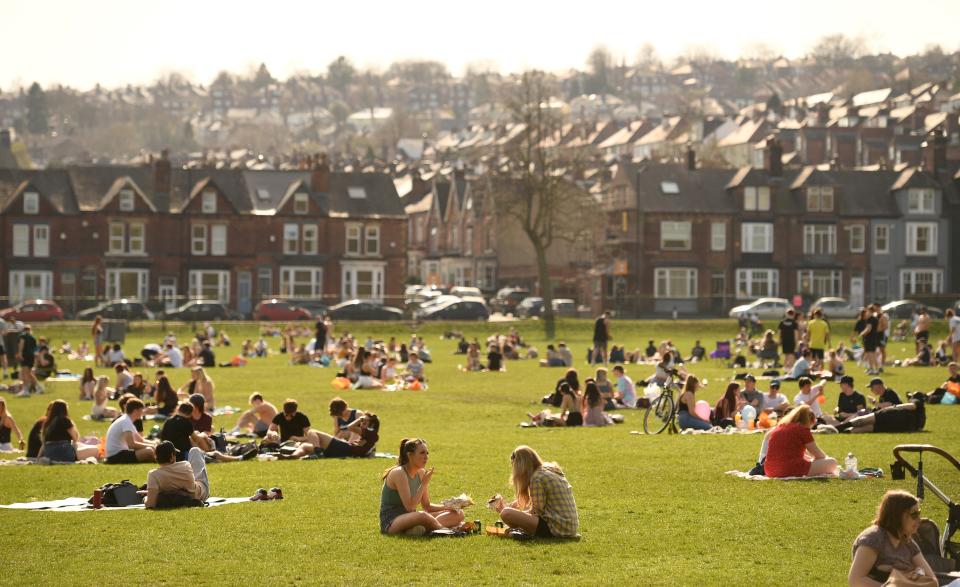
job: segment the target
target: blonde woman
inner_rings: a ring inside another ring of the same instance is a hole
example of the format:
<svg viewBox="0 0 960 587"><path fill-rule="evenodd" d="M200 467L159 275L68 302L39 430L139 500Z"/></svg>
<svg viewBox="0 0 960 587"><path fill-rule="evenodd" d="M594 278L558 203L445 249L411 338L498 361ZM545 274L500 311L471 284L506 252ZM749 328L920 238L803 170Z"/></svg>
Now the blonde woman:
<svg viewBox="0 0 960 587"><path fill-rule="evenodd" d="M11 442L11 432L15 432L19 439L19 449L22 451L24 447L24 438L13 417L7 409L5 398L0 397L0 452L13 452L13 448Z"/></svg>
<svg viewBox="0 0 960 587"><path fill-rule="evenodd" d="M805 477L837 475L837 461L827 456L818 446L813 438L811 431L817 420L809 405L801 404L788 413L768 435L765 440L767 447L764 464L766 477Z"/></svg>
<svg viewBox="0 0 960 587"><path fill-rule="evenodd" d="M203 367L196 366L191 369L191 380L180 387L177 391L178 397L183 400L194 394L200 394L204 397L206 412L214 412L214 396L215 386L213 381L206 373Z"/></svg>
<svg viewBox="0 0 960 587"><path fill-rule="evenodd" d="M520 528L530 535L540 537L574 537L578 535L579 522L577 509L571 486L558 464L550 462L544 463L536 451L528 446L522 445L516 448L511 455L512 471L510 481L514 488L516 499L508 507L504 505L502 499L496 499L495 508L504 522L512 528Z"/></svg>
<svg viewBox="0 0 960 587"><path fill-rule="evenodd" d="M92 418L96 420L103 419L113 419L119 416L119 412L115 409L108 406L107 405L112 389L107 386L109 379L105 376L101 376L96 379L96 384L93 395L94 403L92 407L91 414Z"/></svg>

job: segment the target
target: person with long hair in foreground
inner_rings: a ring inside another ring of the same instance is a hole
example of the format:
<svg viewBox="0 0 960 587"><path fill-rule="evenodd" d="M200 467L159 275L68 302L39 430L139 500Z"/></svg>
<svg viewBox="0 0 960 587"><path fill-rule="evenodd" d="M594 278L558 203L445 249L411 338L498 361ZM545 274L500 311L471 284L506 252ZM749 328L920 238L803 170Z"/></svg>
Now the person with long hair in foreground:
<svg viewBox="0 0 960 587"><path fill-rule="evenodd" d="M386 470L383 475L380 512L380 529L382 533L394 535L404 533L421 525L428 532L440 529L457 527L463 520L463 512L450 510L439 505L430 503L429 492L429 484L434 472L434 468L425 469L429 456L428 446L423 439L402 439L400 446L398 464ZM416 511L419 505L423 511Z"/></svg>
<svg viewBox="0 0 960 587"><path fill-rule="evenodd" d="M809 405L801 404L789 412L767 436L765 440L767 448L764 466L766 477L811 477L837 474L837 461L827 456L817 445L812 436L811 429L817 421Z"/></svg>
<svg viewBox="0 0 960 587"><path fill-rule="evenodd" d="M558 464L550 462L544 462L536 451L528 446L520 445L511 453L512 472L510 481L514 488L516 500L507 506L499 498L493 503L501 518L510 528L520 528L531 536L542 537L578 537L579 519L571 485Z"/></svg>
<svg viewBox="0 0 960 587"><path fill-rule="evenodd" d="M848 582L851 587L878 586L893 578L892 573L901 574L911 581L897 584L924 585L928 583L932 586L938 585L933 569L924 557L914 538L919 528L921 519L920 501L910 493L899 490L889 490L883 497L871 526L859 534L853 545L853 559L848 575Z"/></svg>

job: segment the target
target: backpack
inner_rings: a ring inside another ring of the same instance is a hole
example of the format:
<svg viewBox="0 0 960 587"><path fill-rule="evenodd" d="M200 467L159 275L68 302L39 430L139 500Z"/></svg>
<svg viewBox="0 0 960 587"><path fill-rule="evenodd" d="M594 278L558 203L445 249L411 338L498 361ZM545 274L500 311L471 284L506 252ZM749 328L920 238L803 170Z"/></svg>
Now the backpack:
<svg viewBox="0 0 960 587"><path fill-rule="evenodd" d="M143 501L137 492L138 488L128 480L124 480L119 483L109 483L104 485L99 488L101 492L101 504L105 507L123 507L142 504ZM93 504L93 498L91 497L87 502Z"/></svg>
<svg viewBox="0 0 960 587"><path fill-rule="evenodd" d="M223 453L227 452L227 444L225 434L219 433L209 435L209 438L214 442L216 451Z"/></svg>

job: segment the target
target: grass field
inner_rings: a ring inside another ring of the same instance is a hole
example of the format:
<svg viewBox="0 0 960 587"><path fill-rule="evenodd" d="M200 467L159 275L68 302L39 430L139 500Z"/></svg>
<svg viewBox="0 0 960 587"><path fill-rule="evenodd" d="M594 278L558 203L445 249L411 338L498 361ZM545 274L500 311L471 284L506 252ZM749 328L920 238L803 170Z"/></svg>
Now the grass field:
<svg viewBox="0 0 960 587"><path fill-rule="evenodd" d="M580 513L582 541L521 543L481 535L450 541L384 537L378 533L380 474L392 462L380 459L217 464L208 468L214 496L247 496L259 487L282 486L287 499L204 510L58 513L0 510L0 549L5 559L3 585L260 584L619 584L652 585L786 584L837 585L845 582L853 538L868 525L882 494L890 488L915 489L915 480L890 481L891 447L904 442L926 442L960 454L959 407L930 406L926 432L912 435L820 435L816 439L828 454L840 459L852 450L862 466L882 466L888 478L853 482L749 482L724 475L725 470L749 468L756 460L760 436L649 436L629 434L642 429L641 412L623 411L625 424L595 429L519 429L518 424L562 374L562 370L539 368L534 361L509 362L507 373L460 373L453 342L440 339L443 330L455 327L480 338L509 327L503 324L429 325L420 329L436 359L427 367L430 389L423 392L343 391L351 406L378 412L382 423L379 449L396 453L401 437L418 436L428 440L435 473L430 489L434 501L465 491L481 503L498 491L509 497L509 454L516 445L527 444L564 467L573 486ZM218 405L242 406L255 389L277 404L293 396L318 429L331 428L326 405L337 393L330 385L334 370L288 366L286 355L275 354L243 368L213 369ZM102 483L128 478L142 484L150 465L110 466L0 467L0 503L85 496ZM613 321L614 342L643 348L648 340L672 339L685 354L699 338L707 348L736 331L732 321L675 322ZM45 395L24 399L5 397L24 434L51 399L66 398L81 434L105 432L106 425L79 420L90 404L78 402L76 383L50 383ZM942 368L887 368L887 383L899 392L933 389L946 378ZM572 345L582 378L590 373L584 359L593 326L589 321L561 321L557 336ZM714 403L733 371L710 362L691 369L711 382L701 397ZM408 325L337 324L363 340L368 336L410 338ZM929 459L925 471L950 494L960 493L960 473ZM88 336L88 326L39 326L36 331L56 343ZM134 326L127 338L128 355L162 335L159 326ZM516 323L522 335L542 351L546 343L536 322ZM934 498L923 505L924 514L943 525L946 508ZM256 326L228 326L235 351L242 338L256 336ZM476 506L467 510L467 518L493 522L493 513ZM636 380L653 373L650 366L629 366L628 373ZM868 378L854 364L847 365L862 392ZM891 358L908 356L908 343L892 343ZM828 384L828 407L834 407L840 386ZM189 377L182 369L170 376L175 388ZM81 373L84 364L67 361L58 365ZM236 417L217 418L215 426L232 427ZM788 382L782 390L792 399L797 388ZM189 335L186 326L174 329L181 341ZM848 333L850 325L838 323L834 332ZM217 349L219 362L228 358L226 349ZM933 337L945 335L939 324Z"/></svg>

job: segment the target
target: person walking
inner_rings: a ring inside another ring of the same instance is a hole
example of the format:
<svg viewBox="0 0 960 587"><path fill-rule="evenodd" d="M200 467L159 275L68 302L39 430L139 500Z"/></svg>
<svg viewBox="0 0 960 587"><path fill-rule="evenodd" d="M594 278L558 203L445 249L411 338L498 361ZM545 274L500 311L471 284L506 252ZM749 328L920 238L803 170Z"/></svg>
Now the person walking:
<svg viewBox="0 0 960 587"><path fill-rule="evenodd" d="M595 321L593 339L593 351L591 355L591 363L596 364L601 356L605 366L608 362L608 356L607 347L608 343L611 338L610 334L609 325L610 311L604 311Z"/></svg>

